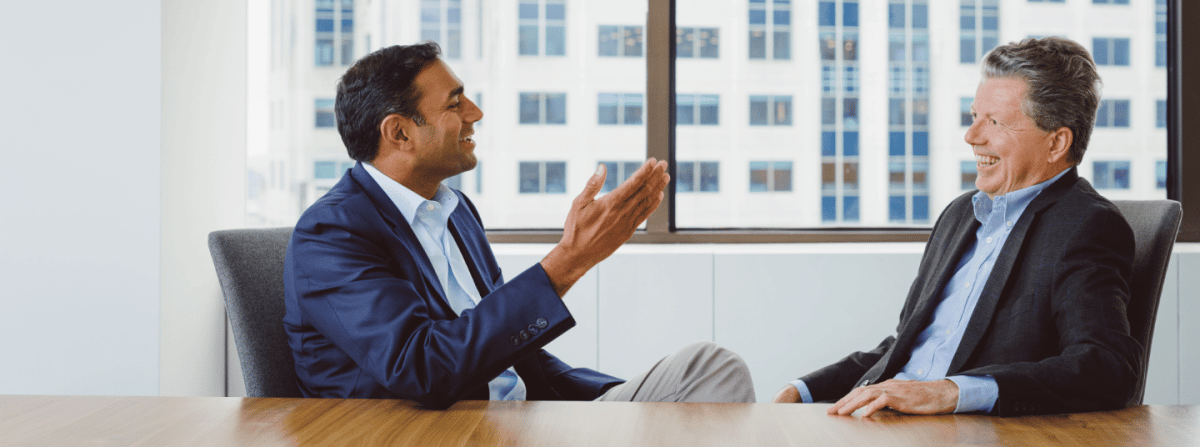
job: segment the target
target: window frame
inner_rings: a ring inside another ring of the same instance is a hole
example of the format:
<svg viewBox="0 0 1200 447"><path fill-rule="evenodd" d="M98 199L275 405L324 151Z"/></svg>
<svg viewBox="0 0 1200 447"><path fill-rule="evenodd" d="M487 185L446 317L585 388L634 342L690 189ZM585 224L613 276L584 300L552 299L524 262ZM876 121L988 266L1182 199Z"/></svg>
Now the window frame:
<svg viewBox="0 0 1200 447"><path fill-rule="evenodd" d="M1180 8L1180 0L1169 0L1167 6L1167 198L1182 202L1185 210L1191 202L1200 203L1200 180L1182 181L1184 172L1192 172L1191 178L1200 179L1200 157L1181 158L1184 148L1190 147L1194 153L1200 153L1200 139L1183 140L1182 128L1200 128L1200 89L1181 90L1185 79L1191 78L1194 85L1200 85L1200 50L1185 54L1180 48L1189 41L1200 47L1200 27L1183 28L1182 23L1200 23L1200 8ZM927 242L931 228L893 227L828 227L797 229L783 228L681 229L675 225L674 201L676 194L673 175L672 183L666 188L663 202L647 221L644 228L635 233L628 243L647 244L672 243L800 243ZM647 74L647 87L644 105L648 156L669 161L673 173L675 162L675 129L673 125L675 109L675 12L677 0L647 0L649 11L645 34ZM557 243L562 237L562 230L505 230L488 230L489 241L493 243ZM1200 242L1200 213L1184 213L1177 242ZM931 219L942 211L930 209ZM568 189L568 194L578 194L577 190Z"/></svg>

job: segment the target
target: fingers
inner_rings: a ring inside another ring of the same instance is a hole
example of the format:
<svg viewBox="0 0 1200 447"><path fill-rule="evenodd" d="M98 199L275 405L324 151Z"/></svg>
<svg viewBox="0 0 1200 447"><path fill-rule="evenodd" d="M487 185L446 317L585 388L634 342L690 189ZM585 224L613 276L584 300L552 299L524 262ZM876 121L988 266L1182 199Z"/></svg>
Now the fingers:
<svg viewBox="0 0 1200 447"><path fill-rule="evenodd" d="M889 406L893 397L884 390L879 396L868 402L865 406L861 407L860 417L868 417L880 410Z"/></svg>
<svg viewBox="0 0 1200 447"><path fill-rule="evenodd" d="M658 161L652 157L649 159L627 180L606 196L617 202L621 202L626 201L638 194L649 192L649 190L661 190L666 183L663 177L665 175L666 163Z"/></svg>
<svg viewBox="0 0 1200 447"><path fill-rule="evenodd" d="M590 177L582 192L578 195L574 201L576 208L580 207L585 204L591 202L599 192L605 182L606 176L606 165L602 164L598 164L597 170L595 171L594 175Z"/></svg>

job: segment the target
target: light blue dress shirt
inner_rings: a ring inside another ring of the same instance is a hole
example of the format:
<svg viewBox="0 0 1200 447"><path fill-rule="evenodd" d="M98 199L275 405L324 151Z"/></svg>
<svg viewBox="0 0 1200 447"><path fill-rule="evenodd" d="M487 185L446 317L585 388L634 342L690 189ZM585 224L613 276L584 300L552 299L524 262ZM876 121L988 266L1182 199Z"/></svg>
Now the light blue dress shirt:
<svg viewBox="0 0 1200 447"><path fill-rule="evenodd" d="M959 395L955 413L980 411L989 413L998 398L998 386L991 376L958 375L946 377L951 362L959 346L997 258L1014 225L1027 207L1038 194L1068 171L1067 169L1050 179L1036 185L993 198L979 191L972 197L974 216L982 224L977 231L975 240L958 262L955 272L946 285L931 322L917 337L909 361L894 378L900 380L928 381L949 379L959 387ZM799 391L804 402L812 403L812 396L802 379L791 383Z"/></svg>
<svg viewBox="0 0 1200 447"><path fill-rule="evenodd" d="M446 186L440 183L433 200L427 200L384 174L370 164L362 163L364 167L401 212L417 237L433 266L451 307L459 315L475 306L481 299L472 279L470 271L456 242L447 228L448 219L459 203L458 197ZM488 383L490 400L525 400L527 388L511 366Z"/></svg>

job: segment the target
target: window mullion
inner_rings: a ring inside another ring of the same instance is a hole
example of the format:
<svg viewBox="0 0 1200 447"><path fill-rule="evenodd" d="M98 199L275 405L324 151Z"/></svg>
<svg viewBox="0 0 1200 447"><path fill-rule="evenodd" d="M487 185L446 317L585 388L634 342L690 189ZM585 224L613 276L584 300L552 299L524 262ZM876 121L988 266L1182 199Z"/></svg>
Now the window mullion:
<svg viewBox="0 0 1200 447"><path fill-rule="evenodd" d="M662 204L648 219L646 231L651 234L670 234L674 228L675 183L677 176L674 170L677 163L674 150L675 78L675 0L648 0L648 10L645 38L646 49L647 83L646 95L644 104L646 116L647 156L669 161L672 179L666 190Z"/></svg>

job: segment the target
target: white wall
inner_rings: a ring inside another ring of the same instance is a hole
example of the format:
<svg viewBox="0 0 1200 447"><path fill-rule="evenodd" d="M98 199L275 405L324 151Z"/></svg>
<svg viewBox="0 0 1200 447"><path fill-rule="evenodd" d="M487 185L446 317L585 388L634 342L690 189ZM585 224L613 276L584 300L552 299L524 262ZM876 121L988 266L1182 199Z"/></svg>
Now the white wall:
<svg viewBox="0 0 1200 447"><path fill-rule="evenodd" d="M160 128L160 4L158 0L125 0L117 2L67 1L43 2L5 2L0 37L0 138L3 172L0 183L6 201L0 221L0 339L5 341L0 350L0 394L80 394L157 395L159 378Z"/></svg>

